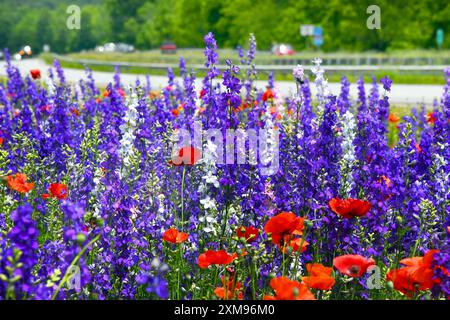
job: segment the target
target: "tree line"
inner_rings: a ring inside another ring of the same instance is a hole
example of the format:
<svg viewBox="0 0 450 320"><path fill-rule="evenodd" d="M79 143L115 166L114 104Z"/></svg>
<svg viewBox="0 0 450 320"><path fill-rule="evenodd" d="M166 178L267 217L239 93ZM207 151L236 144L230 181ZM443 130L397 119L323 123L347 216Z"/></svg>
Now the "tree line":
<svg viewBox="0 0 450 320"><path fill-rule="evenodd" d="M376 0L381 10L381 30L371 30L365 25L368 17L367 8L374 1L368 0L230 0L42 0L2 0L0 4L0 48L7 47L14 51L26 44L31 45L38 52L44 44L49 44L54 52L64 53L90 49L106 42L125 42L143 50L159 47L164 40L174 41L179 47L203 47L203 35L210 31L214 32L219 46L232 48L246 43L249 33L255 33L259 49L266 50L274 43L290 43L297 51L311 45L311 39L300 36L299 28L301 24L321 25L324 31L323 51L353 51L372 50L383 51L401 49L436 48L436 29L444 29L445 37L443 48L450 48L450 2L446 0ZM80 7L80 29L70 30L65 26L69 16L66 12L67 7L74 4Z"/></svg>

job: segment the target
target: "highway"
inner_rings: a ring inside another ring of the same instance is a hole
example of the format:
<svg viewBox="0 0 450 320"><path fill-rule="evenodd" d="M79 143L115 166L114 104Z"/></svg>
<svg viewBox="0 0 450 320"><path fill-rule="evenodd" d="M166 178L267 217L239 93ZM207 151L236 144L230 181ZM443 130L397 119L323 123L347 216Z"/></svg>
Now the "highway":
<svg viewBox="0 0 450 320"><path fill-rule="evenodd" d="M390 102L394 104L400 104L415 105L424 103L428 105L432 104L434 100L440 98L443 91L443 87L438 85L418 85L396 84L394 83L389 94ZM50 67L41 59L34 58L20 61L14 61L13 63L18 66L21 74L28 74L30 69L40 69L44 80L47 76L47 69ZM113 72L106 72L94 71L93 76L97 85L104 86L113 81ZM86 79L85 71L78 69L69 69L65 68L64 71L66 79L71 82L77 82L81 79ZM279 81L275 83L282 95L289 95L296 91L295 81ZM145 75L127 74L125 73L120 75L122 83L126 86L134 84L138 78L142 83L145 83ZM150 80L153 88L158 89L167 85L167 77L163 76L150 76ZM340 83L329 83L329 88L332 94L338 95L340 91ZM5 61L0 61L0 76L6 76ZM352 84L350 88L350 94L354 99L357 95L357 89L356 84ZM264 81L257 81L255 85L263 90L268 83ZM196 86L199 90L201 86L201 79L197 79ZM369 92L371 85L367 83L365 91ZM312 84L312 93L315 94L315 89ZM383 91L381 86L379 90Z"/></svg>

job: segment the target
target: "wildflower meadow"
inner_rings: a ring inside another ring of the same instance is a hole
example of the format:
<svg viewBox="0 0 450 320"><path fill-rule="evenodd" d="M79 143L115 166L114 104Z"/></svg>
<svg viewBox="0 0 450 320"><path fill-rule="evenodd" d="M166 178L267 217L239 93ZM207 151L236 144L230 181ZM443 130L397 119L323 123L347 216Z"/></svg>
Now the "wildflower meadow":
<svg viewBox="0 0 450 320"><path fill-rule="evenodd" d="M450 298L450 67L442 71L445 82L441 98L432 105L417 105L404 116L391 111L389 98L392 82L388 77L373 80L369 91L361 78L358 82L358 96L353 98L349 94L350 82L343 76L340 93L333 95L328 89L326 75L319 59L314 59L311 71L298 65L291 74L297 90L290 95L281 96L271 74L265 89L257 89L258 72L255 66L256 40L251 36L248 51L239 50L240 61L226 61L225 68L220 68L216 41L211 32L204 37L206 73L200 91L195 85L196 76L180 57L178 75L169 69L165 88L152 87L150 76L132 86L122 85L119 68L107 88L98 88L88 68L84 80L73 84L56 61L50 70L33 69L23 77L11 61L7 65L7 76L0 85L0 300L19 299L95 300L99 299L242 300L365 300L429 299L445 300ZM49 78L44 82L42 75L48 72Z"/></svg>

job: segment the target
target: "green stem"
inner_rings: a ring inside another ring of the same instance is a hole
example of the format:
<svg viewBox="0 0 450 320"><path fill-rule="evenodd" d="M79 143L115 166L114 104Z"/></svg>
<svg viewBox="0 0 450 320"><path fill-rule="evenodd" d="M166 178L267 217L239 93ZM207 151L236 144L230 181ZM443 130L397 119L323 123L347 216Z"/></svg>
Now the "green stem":
<svg viewBox="0 0 450 320"><path fill-rule="evenodd" d="M250 263L251 281L252 299L255 300L256 300L256 290L257 292L256 285L256 265L254 262L254 255L252 252L252 258Z"/></svg>
<svg viewBox="0 0 450 320"><path fill-rule="evenodd" d="M186 165L184 165L183 168L182 178L181 193L181 222L180 220L181 227L181 231L184 231L184 195L185 183L186 169Z"/></svg>
<svg viewBox="0 0 450 320"><path fill-rule="evenodd" d="M63 278L59 284L58 287L52 297L52 300L55 300L60 290L64 284L68 281L69 275L69 271L78 261L87 249L100 238L100 234L99 234L85 246L82 249L78 254L73 260L67 269Z"/></svg>

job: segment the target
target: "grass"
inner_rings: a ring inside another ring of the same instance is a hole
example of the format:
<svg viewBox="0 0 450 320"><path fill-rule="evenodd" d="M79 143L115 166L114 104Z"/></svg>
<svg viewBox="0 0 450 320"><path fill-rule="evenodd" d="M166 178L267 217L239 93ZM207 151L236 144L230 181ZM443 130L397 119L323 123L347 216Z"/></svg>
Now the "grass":
<svg viewBox="0 0 450 320"><path fill-rule="evenodd" d="M445 50L441 51L435 50L408 50L406 51L395 51L382 53L378 52L365 52L361 53L343 52L339 52L329 53L317 51L306 51L297 53L291 56L282 56L278 57L273 55L269 52L258 52L255 59L257 64L272 64L277 61L303 59L310 60L314 58L319 57L326 59L370 58L375 59L401 59L430 58L442 63L450 56L450 50ZM188 64L204 63L203 49L179 49L177 53L171 55L163 54L158 50L141 51L130 53L99 53L94 51L90 51L68 54L67 57L78 59L90 59L106 61L146 62L153 63L177 63L179 56L183 56ZM218 51L221 62L228 58L236 62L240 60L236 50L226 49L222 49Z"/></svg>
<svg viewBox="0 0 450 320"><path fill-rule="evenodd" d="M198 49L179 50L176 55L165 55L156 50L142 52L126 53L99 53L91 51L87 52L68 54L66 57L79 60L81 59L102 61L109 62L119 61L123 62L152 63L170 63L177 64L180 56L184 57L188 66L191 64L202 64L204 59L202 50ZM423 73L415 71L395 71L388 70L369 73L340 71L327 72L327 76L330 82L339 82L342 76L346 75L350 82L354 82L362 76L366 82L370 82L373 76L380 78L388 75L395 83L402 84L431 84L444 85L444 78L442 72L430 73ZM158 69L153 69L141 67L121 67L123 73L158 75L166 75L166 71ZM408 51L404 57L415 56L444 57L447 53L450 57L450 51L436 52L438 51ZM318 55L324 58L329 57L337 57L345 53L316 53L307 52L301 54L301 58L309 60ZM235 50L220 50L218 55L232 59L235 63L241 61ZM273 55L266 53L258 53L259 57L256 58L256 64L274 64L267 59L274 59ZM60 61L61 65L66 68L85 69L82 63L67 61ZM281 72L275 74L275 80L280 81L288 81L292 80L291 74ZM114 70L112 66L88 65L93 71L103 71L110 72ZM50 54L42 54L41 58L49 64L53 61L54 57ZM259 77L262 80L267 80L269 75L265 72L260 72ZM199 77L203 77L205 72L199 70L195 73ZM278 57L275 59L296 59L296 55L292 57ZM391 53L376 54L382 57L388 57ZM359 54L353 54L349 53L349 55L357 56ZM396 58L400 53L396 53ZM174 72L179 72L176 68Z"/></svg>

